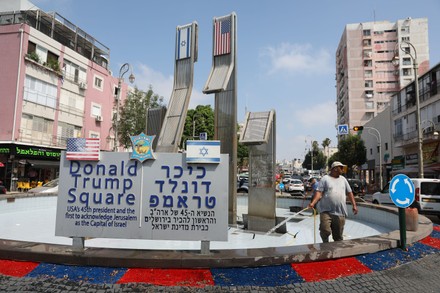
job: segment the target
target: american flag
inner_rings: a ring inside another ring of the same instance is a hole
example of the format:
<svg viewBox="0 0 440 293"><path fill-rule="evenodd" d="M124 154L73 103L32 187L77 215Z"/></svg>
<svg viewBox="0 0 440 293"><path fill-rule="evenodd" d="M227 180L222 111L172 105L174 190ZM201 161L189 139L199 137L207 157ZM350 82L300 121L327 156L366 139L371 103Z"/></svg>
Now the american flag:
<svg viewBox="0 0 440 293"><path fill-rule="evenodd" d="M229 54L231 51L231 19L229 16L228 18L221 20L216 20L215 24L214 25L214 56Z"/></svg>
<svg viewBox="0 0 440 293"><path fill-rule="evenodd" d="M95 161L99 161L100 155L100 138L68 138L67 143L66 160L80 160Z"/></svg>

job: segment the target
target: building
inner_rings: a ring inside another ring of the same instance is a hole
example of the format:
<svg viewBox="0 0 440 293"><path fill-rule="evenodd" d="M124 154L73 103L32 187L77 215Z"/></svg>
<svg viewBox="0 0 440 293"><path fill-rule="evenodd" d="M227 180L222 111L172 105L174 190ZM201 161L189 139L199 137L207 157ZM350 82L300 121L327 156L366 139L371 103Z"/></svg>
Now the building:
<svg viewBox="0 0 440 293"><path fill-rule="evenodd" d="M403 173L411 177L418 177L418 127L422 128L422 148L424 167L424 177L429 178L440 178L440 160L439 149L440 139L438 133L440 130L440 62L426 73L420 75L418 79L420 108L420 117L421 125L417 125L416 113L417 109L415 101L416 97L414 87L414 82L409 84L392 97L391 104L391 126L394 148L401 151L393 157L392 168L392 174Z"/></svg>
<svg viewBox="0 0 440 293"><path fill-rule="evenodd" d="M33 184L58 177L60 153L66 146L66 139L70 137L101 137L101 150L113 150L114 134L112 127L112 118L115 112L115 97L118 87L118 78L113 77L108 67L110 58L110 49L83 30L56 13L46 13L25 0L0 2L0 77L1 99L0 116L2 120L0 127L0 161L5 166L0 169L0 178L8 188L14 190L19 180L26 180ZM121 98L126 97L127 85L122 82Z"/></svg>
<svg viewBox="0 0 440 293"><path fill-rule="evenodd" d="M428 20L425 18L415 19L409 18L392 23L386 21L376 22L369 22L346 25L336 52L337 124L348 124L350 128L357 125L363 125L385 109L389 104L392 95L396 94L400 89L414 80L413 65L410 57L401 55L400 63L396 68L393 64L392 60L396 52L402 52L399 48L409 51L411 47L405 42L409 42L416 47L420 74L427 72L429 67Z"/></svg>

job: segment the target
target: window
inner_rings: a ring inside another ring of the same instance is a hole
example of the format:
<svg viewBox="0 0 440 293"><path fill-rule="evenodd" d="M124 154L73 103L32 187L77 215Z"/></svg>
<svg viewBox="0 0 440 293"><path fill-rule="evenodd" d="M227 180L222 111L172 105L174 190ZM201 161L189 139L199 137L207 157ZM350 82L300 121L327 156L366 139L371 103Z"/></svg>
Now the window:
<svg viewBox="0 0 440 293"><path fill-rule="evenodd" d="M367 88L373 87L373 81L371 80L365 80L365 87L369 87Z"/></svg>
<svg viewBox="0 0 440 293"><path fill-rule="evenodd" d="M401 28L401 32L404 33L409 33L410 31L410 27L408 26L402 26Z"/></svg>
<svg viewBox="0 0 440 293"><path fill-rule="evenodd" d="M86 70L83 68L68 60L64 59L63 71L65 79L67 79L76 83L83 82L87 81L86 80Z"/></svg>
<svg viewBox="0 0 440 293"><path fill-rule="evenodd" d="M97 76L95 76L94 81L94 87L101 90L102 92L103 88L103 79Z"/></svg>
<svg viewBox="0 0 440 293"><path fill-rule="evenodd" d="M389 143L385 142L385 150L388 150L388 144Z"/></svg>
<svg viewBox="0 0 440 293"><path fill-rule="evenodd" d="M66 145L67 139L67 138L71 138L80 137L81 135L81 127L80 127L70 124L63 122L58 122L58 131L57 129L58 143L61 145Z"/></svg>
<svg viewBox="0 0 440 293"><path fill-rule="evenodd" d="M102 116L101 113L101 105L93 103L92 104L91 114L93 117Z"/></svg>
<svg viewBox="0 0 440 293"><path fill-rule="evenodd" d="M364 60L364 67L371 67L372 65L372 60Z"/></svg>
<svg viewBox="0 0 440 293"><path fill-rule="evenodd" d="M364 77L367 78L371 78L373 77L373 73L372 70L365 70L364 73Z"/></svg>
<svg viewBox="0 0 440 293"><path fill-rule="evenodd" d="M409 47L404 47L403 50L406 54L410 54L411 50L410 52L410 47L408 46Z"/></svg>
<svg viewBox="0 0 440 293"><path fill-rule="evenodd" d="M49 107L54 108L56 107L57 93L57 87L53 85L40 80L30 76L26 75L25 82L23 99L40 105Z"/></svg>
<svg viewBox="0 0 440 293"><path fill-rule="evenodd" d="M403 71L403 76L410 76L412 75L411 70L411 68L403 68L402 73Z"/></svg>
<svg viewBox="0 0 440 293"><path fill-rule="evenodd" d="M367 101L366 103L365 101L365 105L366 109L374 109L374 102L372 101Z"/></svg>
<svg viewBox="0 0 440 293"><path fill-rule="evenodd" d="M371 46L371 39L364 39L363 42L363 46Z"/></svg>
<svg viewBox="0 0 440 293"><path fill-rule="evenodd" d="M408 36L404 37L402 37L401 40L404 41L409 42L410 41L410 37Z"/></svg>
<svg viewBox="0 0 440 293"><path fill-rule="evenodd" d="M51 144L52 140L53 120L50 120L43 117L40 117L27 114L23 114L22 117L21 130L22 140L25 141L39 143Z"/></svg>
<svg viewBox="0 0 440 293"><path fill-rule="evenodd" d="M365 30L363 30L363 36L370 36L371 34L371 30L367 29Z"/></svg>
<svg viewBox="0 0 440 293"><path fill-rule="evenodd" d="M370 148L370 155L372 155L372 148Z"/></svg>
<svg viewBox="0 0 440 293"><path fill-rule="evenodd" d="M370 91L365 91L365 96L368 100L369 99L373 98L373 91L369 90Z"/></svg>
<svg viewBox="0 0 440 293"><path fill-rule="evenodd" d="M404 59L403 57L402 64L403 65L411 65L411 58L405 57Z"/></svg>

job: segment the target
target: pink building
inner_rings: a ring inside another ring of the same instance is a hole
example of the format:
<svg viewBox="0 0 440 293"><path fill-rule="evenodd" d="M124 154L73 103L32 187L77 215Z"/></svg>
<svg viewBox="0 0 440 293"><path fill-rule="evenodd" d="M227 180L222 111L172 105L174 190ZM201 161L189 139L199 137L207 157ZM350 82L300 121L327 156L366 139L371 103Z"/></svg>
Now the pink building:
<svg viewBox="0 0 440 293"><path fill-rule="evenodd" d="M22 1L2 1L0 5L0 114L2 123L0 125L0 161L5 166L0 168L0 179L10 190L16 187L18 181L25 180L33 183L58 177L60 152L66 148L66 139L70 137L101 137L101 150L113 150L114 132L112 128L112 119L115 113L115 97L118 85L118 78L113 77L108 67L110 49L57 13L45 13L26 1ZM126 97L127 85L122 83L121 98Z"/></svg>
<svg viewBox="0 0 440 293"><path fill-rule="evenodd" d="M350 128L357 125L363 125L389 106L391 97L404 87L414 80L413 64L410 57L402 53L400 46L408 52L413 49L405 42L410 42L416 49L420 76L429 70L428 20L424 18L416 19L407 18L393 23L386 21L381 21L351 24L347 24L341 37L336 53L337 124L348 124ZM396 50L400 57L400 64L396 67L392 62Z"/></svg>

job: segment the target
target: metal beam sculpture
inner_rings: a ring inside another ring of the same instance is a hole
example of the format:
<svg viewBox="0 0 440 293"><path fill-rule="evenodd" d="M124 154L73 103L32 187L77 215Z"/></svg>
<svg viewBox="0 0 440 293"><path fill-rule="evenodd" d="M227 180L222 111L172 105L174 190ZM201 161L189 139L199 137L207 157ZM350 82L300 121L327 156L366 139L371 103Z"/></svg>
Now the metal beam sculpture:
<svg viewBox="0 0 440 293"><path fill-rule="evenodd" d="M157 143L156 152L161 152L174 153L178 151L178 146L181 140L184 128L188 107L193 85L194 69L194 64L197 60L198 49L197 48L197 42L198 26L195 21L191 24L176 27L176 42L175 63L174 84L172 94Z"/></svg>
<svg viewBox="0 0 440 293"><path fill-rule="evenodd" d="M236 27L237 17L234 12L229 15L218 17L213 19L213 63L210 74L203 90L205 94L215 93L215 127L214 140L221 140L221 154L229 154L229 224L235 224L237 212L236 204L237 168L237 97L236 56L237 45L236 38Z"/></svg>
<svg viewBox="0 0 440 293"><path fill-rule="evenodd" d="M261 231L268 231L276 225L276 197L274 184L275 180L276 146L275 133L276 135L276 116L274 110L267 112L263 112L247 113L244 126L240 136L240 143L244 144L249 146L249 191L247 224L248 230Z"/></svg>

